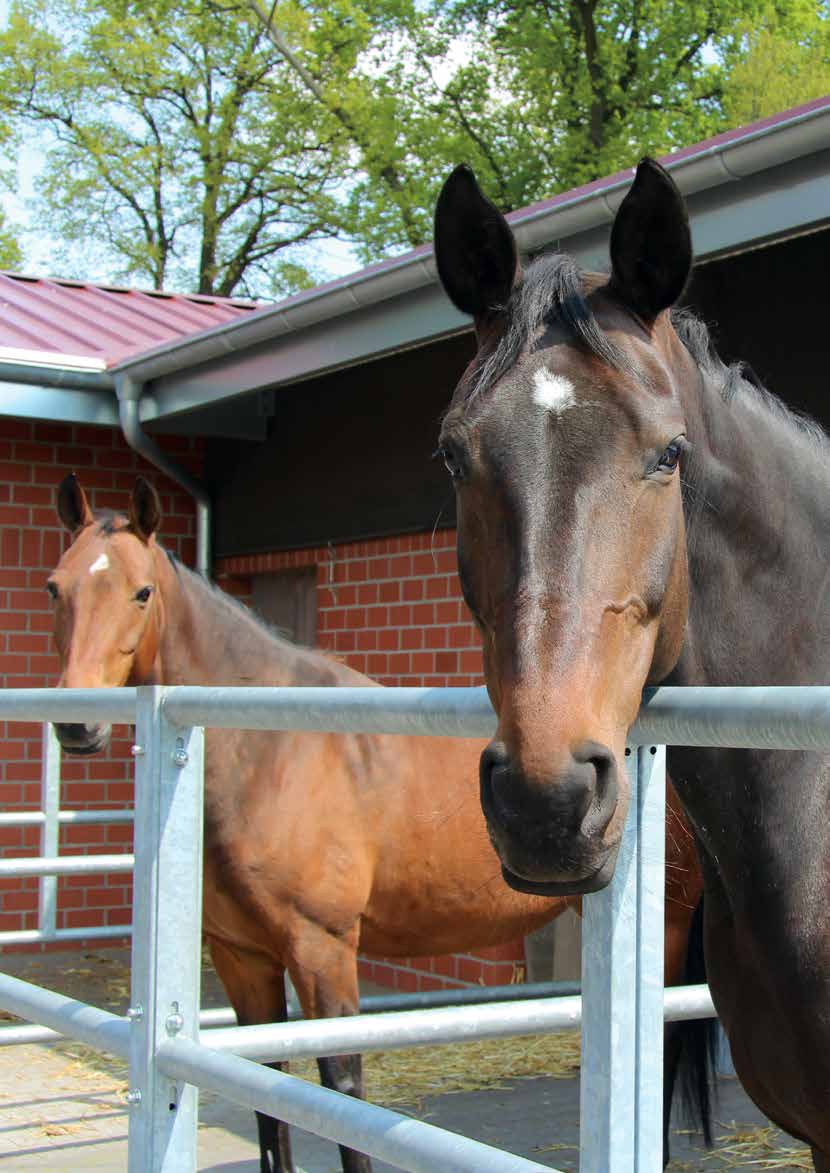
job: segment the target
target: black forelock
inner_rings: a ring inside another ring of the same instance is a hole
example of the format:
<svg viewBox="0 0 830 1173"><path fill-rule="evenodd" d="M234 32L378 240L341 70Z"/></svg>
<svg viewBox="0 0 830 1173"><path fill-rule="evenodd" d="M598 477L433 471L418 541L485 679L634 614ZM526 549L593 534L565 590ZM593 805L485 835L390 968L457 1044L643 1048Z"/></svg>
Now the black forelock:
<svg viewBox="0 0 830 1173"><path fill-rule="evenodd" d="M630 365L624 354L602 330L586 299L585 290L585 275L570 256L560 253L550 253L537 258L527 269L522 280L514 289L504 309L506 324L494 350L484 358L472 375L466 397L468 401L483 394L511 369L536 333L545 326L557 322L565 326L578 344L613 368L626 371Z"/></svg>

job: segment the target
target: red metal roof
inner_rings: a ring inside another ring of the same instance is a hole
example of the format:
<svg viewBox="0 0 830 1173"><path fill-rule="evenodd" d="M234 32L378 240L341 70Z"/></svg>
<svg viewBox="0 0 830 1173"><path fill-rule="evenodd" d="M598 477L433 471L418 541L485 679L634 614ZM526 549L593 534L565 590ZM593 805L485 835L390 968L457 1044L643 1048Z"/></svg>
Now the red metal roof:
<svg viewBox="0 0 830 1173"><path fill-rule="evenodd" d="M158 345L226 323L252 312L262 303L238 299L135 290L68 280L38 278L0 271L0 358L54 362L63 365L103 369Z"/></svg>

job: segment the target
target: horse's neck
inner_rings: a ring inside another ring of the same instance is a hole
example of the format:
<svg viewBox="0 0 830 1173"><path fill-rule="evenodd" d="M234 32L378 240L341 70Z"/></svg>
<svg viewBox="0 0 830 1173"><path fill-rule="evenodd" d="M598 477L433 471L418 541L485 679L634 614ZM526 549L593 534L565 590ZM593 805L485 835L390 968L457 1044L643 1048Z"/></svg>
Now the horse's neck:
<svg viewBox="0 0 830 1173"><path fill-rule="evenodd" d="M708 377L704 379L702 400L690 411L692 454L684 473L690 585L690 605L686 645L676 677L683 683L721 685L807 684L825 682L830 654L830 585L830 448L774 412L750 390L740 390L730 402L724 402L719 387Z"/></svg>
<svg viewBox="0 0 830 1173"><path fill-rule="evenodd" d="M271 637L254 619L183 567L174 567L163 552L159 551L159 578L164 616L157 663L158 683L165 684L231 685L286 684L293 682L295 653L290 645Z"/></svg>
<svg viewBox="0 0 830 1173"><path fill-rule="evenodd" d="M826 684L830 657L830 625L828 553L830 549L830 475L827 448L742 390L729 404L707 378L699 416L694 406L689 413L689 436L694 446L685 469L690 597L686 642L671 683L750 686ZM802 948L787 936L797 929L805 941L802 918L789 915L795 906L812 911L817 932L826 932L826 890L814 878L830 874L830 840L826 833L826 805L830 798L830 768L821 755L676 748L670 754L670 774L692 818L707 861L707 894L727 893L715 917L746 917L756 941L788 939L787 949ZM816 903L819 890L825 908L820 913Z"/></svg>

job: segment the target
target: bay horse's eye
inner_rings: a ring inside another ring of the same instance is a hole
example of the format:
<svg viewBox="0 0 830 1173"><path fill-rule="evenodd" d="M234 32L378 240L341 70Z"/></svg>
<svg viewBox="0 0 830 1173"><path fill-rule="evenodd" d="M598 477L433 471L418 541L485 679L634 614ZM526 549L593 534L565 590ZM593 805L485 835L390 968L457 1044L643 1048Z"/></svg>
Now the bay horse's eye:
<svg viewBox="0 0 830 1173"><path fill-rule="evenodd" d="M58 585L54 581L50 580L46 584L46 590L52 600L57 600L59 595Z"/></svg>
<svg viewBox="0 0 830 1173"><path fill-rule="evenodd" d="M137 602L144 605L149 599L153 590L153 586L146 586L137 591L134 597Z"/></svg>
<svg viewBox="0 0 830 1173"><path fill-rule="evenodd" d="M673 472L677 468L682 451L682 438L677 438L669 444L661 456L656 467L657 471Z"/></svg>

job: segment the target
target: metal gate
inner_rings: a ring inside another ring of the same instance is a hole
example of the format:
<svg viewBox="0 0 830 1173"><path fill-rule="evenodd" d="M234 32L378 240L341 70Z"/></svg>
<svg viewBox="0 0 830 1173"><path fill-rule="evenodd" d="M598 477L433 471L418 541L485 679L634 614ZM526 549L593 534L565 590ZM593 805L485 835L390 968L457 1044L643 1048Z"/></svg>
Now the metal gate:
<svg viewBox="0 0 830 1173"><path fill-rule="evenodd" d="M663 990L664 792L665 744L802 749L830 749L830 688L651 689L631 734L626 763L633 796L613 884L584 901L582 997L551 998L250 1027L217 1028L199 1036L203 755L203 727L354 731L462 736L491 736L496 722L484 689L204 688L185 687L108 690L6 690L0 694L0 719L136 723L135 881L131 1007L126 1019L0 974L0 1008L130 1059L129 1173L177 1173L196 1169L196 1129L199 1086L416 1173L551 1173L543 1166L373 1105L357 1101L252 1062L553 1031L582 1025L581 1173L657 1173L662 1164L662 1020L714 1014L706 986ZM50 861L47 872L58 875L70 861Z"/></svg>

